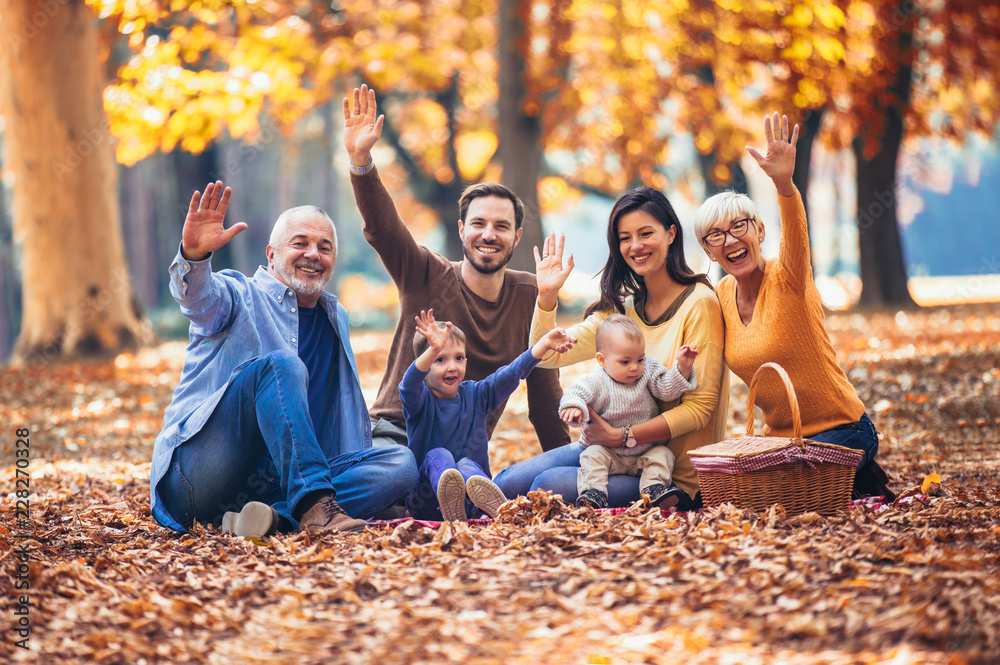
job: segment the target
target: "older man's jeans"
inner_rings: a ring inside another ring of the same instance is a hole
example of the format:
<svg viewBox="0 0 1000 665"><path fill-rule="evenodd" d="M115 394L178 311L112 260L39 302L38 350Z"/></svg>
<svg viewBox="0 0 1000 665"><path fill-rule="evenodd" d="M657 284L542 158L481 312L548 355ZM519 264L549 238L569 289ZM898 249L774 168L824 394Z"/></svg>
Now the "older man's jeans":
<svg viewBox="0 0 1000 665"><path fill-rule="evenodd" d="M309 413L306 392L308 376L305 366L293 352L275 352L249 363L228 387L220 403L199 433L175 449L169 469L159 485L160 496L171 515L187 529L196 521L220 525L224 512L240 510L248 501L260 501L271 505L296 529L297 521L291 516L299 502L312 491L334 489L339 504L353 517L367 519L410 491L416 485L417 469L411 452L402 446L370 448L354 453L340 455L328 454L338 448L331 432L315 434Z"/></svg>
<svg viewBox="0 0 1000 665"><path fill-rule="evenodd" d="M493 479L508 499L539 489L548 490L559 495L568 503L575 503L578 496L577 483L580 455L584 447L575 442L540 454L500 471ZM640 499L639 476L610 475L608 485L609 507L625 507ZM700 492L693 500L684 492L677 506L678 510L694 510L702 507Z"/></svg>

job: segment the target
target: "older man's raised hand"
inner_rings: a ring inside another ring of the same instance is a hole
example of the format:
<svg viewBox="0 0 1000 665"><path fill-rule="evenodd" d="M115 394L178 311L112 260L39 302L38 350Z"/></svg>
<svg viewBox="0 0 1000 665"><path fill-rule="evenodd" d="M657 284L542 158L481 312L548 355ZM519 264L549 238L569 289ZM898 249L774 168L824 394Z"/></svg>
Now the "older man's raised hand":
<svg viewBox="0 0 1000 665"><path fill-rule="evenodd" d="M231 189L223 186L222 180L206 185L204 196L198 191L194 192L184 224L182 235L181 253L187 259L193 261L203 260L211 253L228 243L233 237L247 228L247 223L240 222L227 229L223 226L225 215L231 195Z"/></svg>

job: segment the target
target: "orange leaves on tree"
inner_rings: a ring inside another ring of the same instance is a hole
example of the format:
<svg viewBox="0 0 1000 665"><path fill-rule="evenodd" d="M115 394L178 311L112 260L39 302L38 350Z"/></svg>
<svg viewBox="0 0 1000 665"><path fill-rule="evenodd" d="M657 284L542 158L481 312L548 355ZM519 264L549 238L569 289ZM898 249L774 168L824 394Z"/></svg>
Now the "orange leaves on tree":
<svg viewBox="0 0 1000 665"><path fill-rule="evenodd" d="M715 155L715 176L722 177L758 137L761 114L780 108L796 123L806 110L828 110L827 142L841 147L863 132L869 155L877 149L878 124L872 102L897 103L885 84L899 67L916 67L908 120L910 133L960 136L969 131L992 132L1000 116L1000 6L987 3L871 0L746 3L740 0L666 0L654 4L637 0L525 0L514 4L527 29L519 45L526 58L524 109L541 120L546 151L567 153L579 167L567 175L590 187L616 193L639 181L659 188L667 183L660 172L673 132L691 132L700 153ZM120 162L130 164L158 149L201 149L226 129L233 137L253 139L266 110L285 128L307 111L354 84L343 80L357 72L396 105L393 118L420 168L440 182L482 177L500 140L494 114L498 93L497 0L343 0L334 13L322 3L305 5L287 0L186 3L148 0L88 0L99 17L114 21L134 52L104 96ZM412 118L427 102L448 106L450 114ZM461 143L456 160L447 151ZM901 37L913 34L913 49Z"/></svg>

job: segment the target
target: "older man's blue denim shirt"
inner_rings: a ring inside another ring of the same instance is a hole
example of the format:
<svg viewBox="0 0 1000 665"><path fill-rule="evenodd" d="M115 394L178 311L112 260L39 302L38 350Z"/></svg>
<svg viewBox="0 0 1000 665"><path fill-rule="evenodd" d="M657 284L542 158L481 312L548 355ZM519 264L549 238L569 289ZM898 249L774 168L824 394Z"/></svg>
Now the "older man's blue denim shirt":
<svg viewBox="0 0 1000 665"><path fill-rule="evenodd" d="M169 269L171 293L191 322L189 330L190 339L179 383L164 416L163 428L154 444L150 484L152 514L162 524L180 529L158 499L156 487L169 467L174 449L200 431L216 407L230 383L248 362L278 350L298 351L298 305L295 293L261 266L251 278L231 269L212 273L209 257L200 261L188 261L178 252ZM339 341L339 417L333 419L340 431L332 439L339 449L323 451L330 456L356 452L371 447L371 422L361 389L350 341L347 311L332 294L322 292L319 304L326 313Z"/></svg>

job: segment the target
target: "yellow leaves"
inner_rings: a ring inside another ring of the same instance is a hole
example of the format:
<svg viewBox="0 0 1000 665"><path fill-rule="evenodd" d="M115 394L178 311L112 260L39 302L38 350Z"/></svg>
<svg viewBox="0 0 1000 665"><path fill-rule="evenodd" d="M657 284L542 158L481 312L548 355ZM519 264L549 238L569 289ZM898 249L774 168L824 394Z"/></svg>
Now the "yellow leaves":
<svg viewBox="0 0 1000 665"><path fill-rule="evenodd" d="M349 274L342 279L338 287L340 300L349 310L360 311L374 309L391 313L398 304L398 292L392 283L378 284L370 282L362 274Z"/></svg>
<svg viewBox="0 0 1000 665"><path fill-rule="evenodd" d="M712 170L712 177L718 182L729 182L732 176L731 168L725 164L716 164Z"/></svg>
<svg viewBox="0 0 1000 665"><path fill-rule="evenodd" d="M812 55L813 49L813 44L812 40L804 38L796 38L790 46L782 50L780 57L793 60L806 60Z"/></svg>
<svg viewBox="0 0 1000 665"><path fill-rule="evenodd" d="M459 172L462 178L468 181L474 181L478 179L498 148L498 137L494 131L479 130L461 133L456 139L456 147Z"/></svg>
<svg viewBox="0 0 1000 665"><path fill-rule="evenodd" d="M795 3L793 7L792 11L783 18L782 23L791 27L807 27L812 23L813 17L813 12L811 8L805 4Z"/></svg>
<svg viewBox="0 0 1000 665"><path fill-rule="evenodd" d="M926 494L933 484L942 482L941 476L935 472L930 473L932 474L927 474L922 481L920 490L922 494Z"/></svg>
<svg viewBox="0 0 1000 665"><path fill-rule="evenodd" d="M702 154L707 154L712 151L715 145L715 140L714 136L710 130L706 128L698 132L695 136L695 148Z"/></svg>
<svg viewBox="0 0 1000 665"><path fill-rule="evenodd" d="M826 99L825 91L816 80L809 78L805 78L799 81L798 90L793 99L795 106L802 108L817 108L822 106Z"/></svg>
<svg viewBox="0 0 1000 665"><path fill-rule="evenodd" d="M813 42L813 46L822 57L829 62L834 63L844 60L845 50L843 43L839 40L835 38L831 38L817 37Z"/></svg>
<svg viewBox="0 0 1000 665"><path fill-rule="evenodd" d="M564 179L556 177L546 177L541 179L538 186L540 208L543 215L558 212L577 204L582 198L582 194L578 189L570 187Z"/></svg>
<svg viewBox="0 0 1000 665"><path fill-rule="evenodd" d="M831 3L820 2L812 8L816 17L823 26L832 30L837 30L845 26L846 20L846 16L843 11L837 6Z"/></svg>

